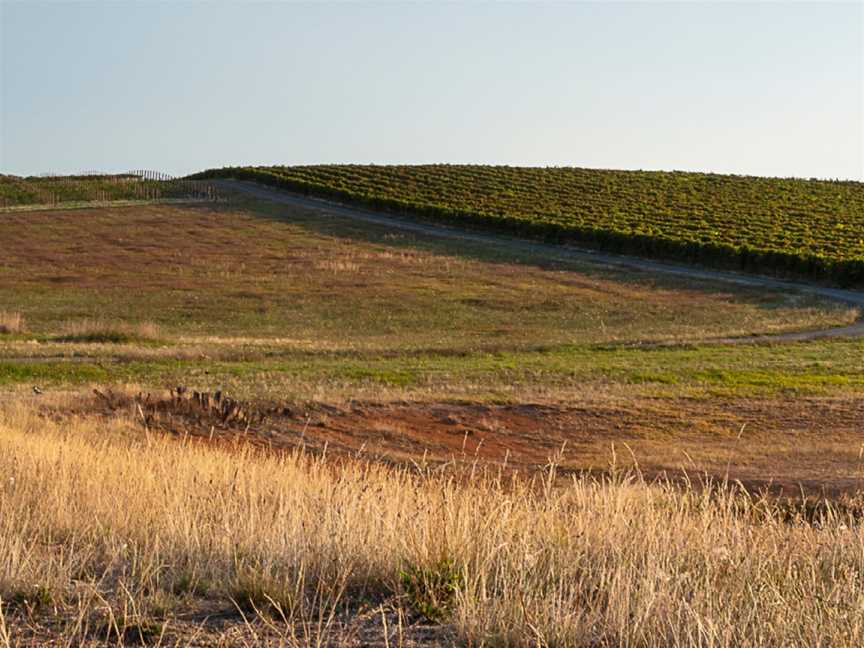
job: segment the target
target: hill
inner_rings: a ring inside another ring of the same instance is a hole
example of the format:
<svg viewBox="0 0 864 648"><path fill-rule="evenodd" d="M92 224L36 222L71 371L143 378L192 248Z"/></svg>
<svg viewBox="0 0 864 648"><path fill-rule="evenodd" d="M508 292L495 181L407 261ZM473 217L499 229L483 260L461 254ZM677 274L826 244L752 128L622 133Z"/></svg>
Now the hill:
<svg viewBox="0 0 864 648"><path fill-rule="evenodd" d="M660 172L455 165L380 166L376 165L320 165L308 166L236 167L209 170L191 177L248 179L288 190L441 221L456 222L580 244L620 252L758 272L813 278L848 285L864 285L864 184L858 182L768 178L681 172Z"/></svg>

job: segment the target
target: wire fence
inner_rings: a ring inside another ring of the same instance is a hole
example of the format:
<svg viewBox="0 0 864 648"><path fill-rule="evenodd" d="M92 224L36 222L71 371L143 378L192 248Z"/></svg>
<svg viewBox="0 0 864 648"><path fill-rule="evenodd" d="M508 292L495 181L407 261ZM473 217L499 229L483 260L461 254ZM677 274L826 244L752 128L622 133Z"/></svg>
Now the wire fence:
<svg viewBox="0 0 864 648"><path fill-rule="evenodd" d="M10 211L47 207L80 206L137 202L223 202L227 199L214 183L206 180L196 180L175 177L162 171L140 169L121 173L107 173L96 171L87 171L72 175L60 175L49 173L28 177L0 176L0 211Z"/></svg>

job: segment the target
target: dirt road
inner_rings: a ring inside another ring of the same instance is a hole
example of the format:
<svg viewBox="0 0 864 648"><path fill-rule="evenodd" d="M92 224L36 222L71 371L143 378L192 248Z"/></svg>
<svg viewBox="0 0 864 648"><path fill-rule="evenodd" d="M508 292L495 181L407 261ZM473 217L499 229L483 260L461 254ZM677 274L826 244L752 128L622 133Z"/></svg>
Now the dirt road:
<svg viewBox="0 0 864 648"><path fill-rule="evenodd" d="M256 198L316 211L322 214L366 222L438 238L474 242L534 254L541 254L552 260L573 260L605 266L684 277L699 281L716 281L751 287L761 287L774 291L813 295L850 304L859 309L859 318L851 325L828 329L794 332L782 334L709 339L704 342L732 344L768 342L787 342L839 337L864 337L864 292L717 270L600 252L567 245L554 245L501 235L460 229L447 226L415 221L393 215L347 206L321 199L294 194L245 181L217 180L214 184L228 191L236 191Z"/></svg>

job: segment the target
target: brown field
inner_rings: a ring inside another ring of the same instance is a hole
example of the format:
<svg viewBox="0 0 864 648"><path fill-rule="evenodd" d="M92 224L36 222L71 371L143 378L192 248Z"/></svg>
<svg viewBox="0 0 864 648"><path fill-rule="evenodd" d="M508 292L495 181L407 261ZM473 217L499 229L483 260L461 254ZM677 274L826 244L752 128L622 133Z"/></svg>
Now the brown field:
<svg viewBox="0 0 864 648"><path fill-rule="evenodd" d="M131 322L150 321L176 336L250 336L314 342L324 348L395 350L438 348L451 350L510 349L552 344L581 344L620 341L692 340L823 327L851 322L855 310L818 299L681 279L560 262L465 243L441 242L318 216L296 208L266 206L244 208L159 206L3 215L0 224L0 305L22 311L31 333L49 333L76 319Z"/></svg>

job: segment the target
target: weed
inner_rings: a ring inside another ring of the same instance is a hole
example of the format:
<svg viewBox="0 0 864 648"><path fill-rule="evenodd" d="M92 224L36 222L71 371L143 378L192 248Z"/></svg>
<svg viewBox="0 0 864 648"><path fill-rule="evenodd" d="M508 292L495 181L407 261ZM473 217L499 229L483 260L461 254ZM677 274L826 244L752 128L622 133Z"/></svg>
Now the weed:
<svg viewBox="0 0 864 648"><path fill-rule="evenodd" d="M207 595L211 588L211 584L205 579L197 576L189 572L182 572L174 578L171 586L171 590L174 595L179 596L186 594L203 597Z"/></svg>
<svg viewBox="0 0 864 648"><path fill-rule="evenodd" d="M427 566L417 565L409 565L400 572L400 581L405 594L413 608L430 621L435 622L443 621L451 614L455 598L463 585L463 575L452 559L446 558Z"/></svg>
<svg viewBox="0 0 864 648"><path fill-rule="evenodd" d="M49 588L42 585L37 585L30 588L13 592L8 598L10 606L18 608L24 611L27 616L31 617L51 606L54 602L54 598Z"/></svg>
<svg viewBox="0 0 864 648"><path fill-rule="evenodd" d="M299 587L290 588L285 581L280 581L248 568L240 570L230 588L230 598L241 611L254 613L258 615L267 614L290 617L295 609L302 600L302 580L298 583Z"/></svg>

